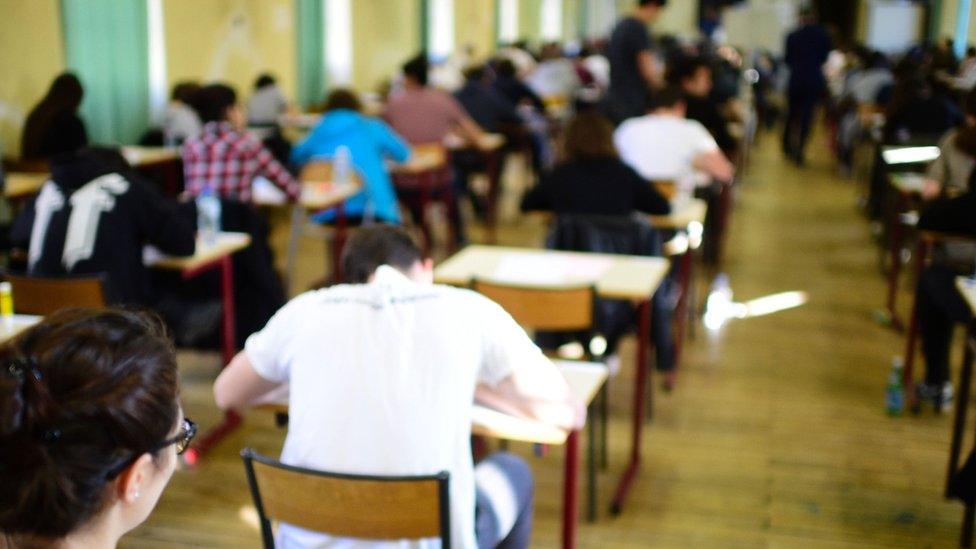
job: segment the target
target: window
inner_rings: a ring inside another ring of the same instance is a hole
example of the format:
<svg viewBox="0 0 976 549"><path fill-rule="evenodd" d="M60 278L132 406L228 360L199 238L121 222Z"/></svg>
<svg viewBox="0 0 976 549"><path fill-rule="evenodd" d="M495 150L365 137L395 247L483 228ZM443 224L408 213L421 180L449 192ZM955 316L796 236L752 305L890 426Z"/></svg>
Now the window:
<svg viewBox="0 0 976 549"><path fill-rule="evenodd" d="M149 45L149 98L151 118L155 123L161 123L163 119L168 96L166 68L166 49L164 33L164 23L162 7L162 0L147 0L148 37Z"/></svg>
<svg viewBox="0 0 976 549"><path fill-rule="evenodd" d="M559 41L562 37L562 0L542 0L540 8L540 32L541 38L545 41Z"/></svg>
<svg viewBox="0 0 976 549"><path fill-rule="evenodd" d="M450 56L454 49L454 0L430 0L426 3L428 26L429 30L426 47L430 56L436 59L444 59Z"/></svg>
<svg viewBox="0 0 976 549"><path fill-rule="evenodd" d="M499 0L498 9L498 41L503 44L512 43L518 39L518 0Z"/></svg>
<svg viewBox="0 0 976 549"><path fill-rule="evenodd" d="M352 31L351 0L324 0L325 6L324 26L325 24L324 56L326 60L327 81L331 87L350 85L352 77Z"/></svg>

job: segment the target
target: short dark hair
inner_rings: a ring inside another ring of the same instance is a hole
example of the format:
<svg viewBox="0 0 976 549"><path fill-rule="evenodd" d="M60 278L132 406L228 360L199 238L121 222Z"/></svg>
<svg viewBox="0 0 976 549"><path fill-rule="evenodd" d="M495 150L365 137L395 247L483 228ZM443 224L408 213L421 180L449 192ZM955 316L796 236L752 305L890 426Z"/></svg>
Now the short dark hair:
<svg viewBox="0 0 976 549"><path fill-rule="evenodd" d="M200 90L200 86L198 83L191 81L184 81L176 84L173 88L171 94L171 99L190 105L193 103L195 94Z"/></svg>
<svg viewBox="0 0 976 549"><path fill-rule="evenodd" d="M517 75L517 70L514 63L510 59L504 58L497 62L495 69L496 74L508 78L513 77Z"/></svg>
<svg viewBox="0 0 976 549"><path fill-rule="evenodd" d="M268 73L264 73L259 75L255 82L254 86L255 90L256 90L272 85L276 83L274 76Z"/></svg>
<svg viewBox="0 0 976 549"><path fill-rule="evenodd" d="M208 85L201 88L194 96L193 106L203 123L226 120L227 110L237 103L237 95L233 88L225 84L218 83Z"/></svg>
<svg viewBox="0 0 976 549"><path fill-rule="evenodd" d="M157 454L153 449L169 435L179 418L178 375L174 349L158 316L117 309L65 309L48 316L45 320L0 346L0 496L0 531L6 534L60 539L86 524L110 502L108 486L132 459L146 453Z"/></svg>
<svg viewBox="0 0 976 549"><path fill-rule="evenodd" d="M481 64L476 64L465 69L463 73L466 82L479 82L484 80L487 71L485 66Z"/></svg>
<svg viewBox="0 0 976 549"><path fill-rule="evenodd" d="M599 158L613 158L618 155L613 142L614 127L611 122L595 109L590 109L574 116L567 125L563 140L563 153L566 160L592 159Z"/></svg>
<svg viewBox="0 0 976 549"><path fill-rule="evenodd" d="M327 97L324 106L324 111L327 112L340 109L344 109L362 112L362 104L357 95L351 90L343 88L339 88L332 91Z"/></svg>
<svg viewBox="0 0 976 549"><path fill-rule="evenodd" d="M694 77L698 70L705 68L711 71L711 65L701 57L695 56L688 57L678 60L672 64L668 71L667 80L670 85L679 86L686 80Z"/></svg>
<svg viewBox="0 0 976 549"><path fill-rule="evenodd" d="M681 90L673 86L662 89L654 90L649 92L646 99L647 105L647 111L652 112L661 109L672 108L681 103L685 102L684 96Z"/></svg>
<svg viewBox="0 0 976 549"><path fill-rule="evenodd" d="M401 227L385 224L376 224L363 227L357 230L346 244L341 259L345 281L355 284L366 283L380 265L388 265L404 272L422 258L421 250L406 231Z"/></svg>
<svg viewBox="0 0 976 549"><path fill-rule="evenodd" d="M638 6L643 7L650 5L656 5L660 7L666 6L668 0L638 0L637 2Z"/></svg>
<svg viewBox="0 0 976 549"><path fill-rule="evenodd" d="M415 57L409 60L403 65L402 70L404 75L412 79L422 86L426 86L428 81L429 64L425 52L422 52Z"/></svg>

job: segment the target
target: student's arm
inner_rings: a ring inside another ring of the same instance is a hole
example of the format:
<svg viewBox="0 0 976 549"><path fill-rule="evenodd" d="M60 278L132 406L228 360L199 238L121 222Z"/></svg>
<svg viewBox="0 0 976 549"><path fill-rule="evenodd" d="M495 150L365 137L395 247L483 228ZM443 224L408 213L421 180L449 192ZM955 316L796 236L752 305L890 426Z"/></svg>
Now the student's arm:
<svg viewBox="0 0 976 549"><path fill-rule="evenodd" d="M314 146L313 142L315 138L315 131L313 130L302 140L292 148L290 155L290 162L296 166L302 166L311 159L314 154Z"/></svg>
<svg viewBox="0 0 976 549"><path fill-rule="evenodd" d="M554 365L529 338L522 328L501 307L485 298L478 296L480 304L473 312L478 315L483 337L483 359L476 396L483 403L499 408L503 411L542 421L564 429L580 428L585 420L585 408L572 393L566 380Z"/></svg>
<svg viewBox="0 0 976 549"><path fill-rule="evenodd" d="M657 189L654 184L646 180L629 167L624 166L625 170L633 188L635 202L634 206L636 210L653 215L668 215L671 211L671 207L670 203Z"/></svg>
<svg viewBox="0 0 976 549"><path fill-rule="evenodd" d="M650 50L644 50L637 53L637 65L641 75L648 85L655 87L659 87L662 82L662 69L659 65L653 54Z"/></svg>
<svg viewBox="0 0 976 549"><path fill-rule="evenodd" d="M301 185L274 157L263 144L256 142L254 146L254 153L257 164L257 172L261 175L263 175L284 192L285 192L291 201L297 200L301 193Z"/></svg>
<svg viewBox="0 0 976 549"><path fill-rule="evenodd" d="M405 162L409 157L411 153L411 149L403 138L396 133L393 129L386 124L380 121L376 121L374 125L375 129L375 134L378 140L380 150L383 154L388 156L397 162Z"/></svg>
<svg viewBox="0 0 976 549"><path fill-rule="evenodd" d="M223 410L239 410L251 406L263 396L287 382L290 377L290 368L289 353L294 344L294 335L303 320L301 295L287 304L272 317L264 328L247 339L245 347L220 374L214 384L214 396L218 407Z"/></svg>
<svg viewBox="0 0 976 549"><path fill-rule="evenodd" d="M707 174L714 179L723 182L731 182L735 172L735 168L718 146L715 140L703 125L696 122L690 122L694 127L690 137L694 142L694 147L697 152L693 161L694 168Z"/></svg>
<svg viewBox="0 0 976 549"><path fill-rule="evenodd" d="M164 197L147 183L134 174L129 174L128 178L132 187L133 196L139 203L138 214L138 220L140 232L145 242L156 247L164 253L176 256L191 256L195 251L195 236L193 227L178 213L176 203Z"/></svg>
<svg viewBox="0 0 976 549"><path fill-rule="evenodd" d="M484 130L471 118L463 107L453 96L447 95L450 102L451 115L450 115L462 137L472 144L476 145L481 142L485 134Z"/></svg>

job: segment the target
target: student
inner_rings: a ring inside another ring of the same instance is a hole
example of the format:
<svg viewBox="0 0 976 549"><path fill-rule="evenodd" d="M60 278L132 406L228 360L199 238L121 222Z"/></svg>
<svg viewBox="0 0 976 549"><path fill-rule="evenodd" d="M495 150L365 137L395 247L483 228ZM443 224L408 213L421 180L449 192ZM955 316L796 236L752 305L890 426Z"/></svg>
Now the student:
<svg viewBox="0 0 976 549"><path fill-rule="evenodd" d="M967 94L963 105L965 112L963 125L946 133L939 142L940 156L930 164L927 170L927 180L923 192L923 198L931 200L943 195L954 196L972 191L971 184L972 175L976 166L976 90Z"/></svg>
<svg viewBox="0 0 976 549"><path fill-rule="evenodd" d="M211 188L219 197L250 203L252 193L252 184L255 177L262 176L284 191L290 200L295 200L300 195L301 185L291 175L256 138L245 132L245 119L233 89L223 84L212 84L202 88L195 96L195 107L204 125L201 135L188 139L182 149L186 191L191 196L197 196L207 188Z"/></svg>
<svg viewBox="0 0 976 549"><path fill-rule="evenodd" d="M467 68L464 72L465 83L459 90L455 92L454 96L473 120L486 131L495 133L521 125L521 121L515 109L514 104L493 87L486 69L482 64Z"/></svg>
<svg viewBox="0 0 976 549"><path fill-rule="evenodd" d="M289 108L284 95L273 76L269 74L262 74L257 78L252 95L247 105L248 124L255 126L277 126L279 117Z"/></svg>
<svg viewBox="0 0 976 549"><path fill-rule="evenodd" d="M800 26L789 34L785 43L785 62L790 71L788 94L788 112L782 140L783 153L798 165L803 165L805 147L813 121L814 112L826 90L826 80L822 68L832 48L830 39L825 29L818 24L815 9L811 7L803 7L800 12Z"/></svg>
<svg viewBox="0 0 976 549"><path fill-rule="evenodd" d="M564 160L557 164L552 171L543 175L539 184L524 196L521 205L522 211L539 210L549 210L558 214L629 215L635 211L661 215L670 213L670 203L655 190L653 185L620 160L613 144L613 126L606 118L593 110L576 116L567 125L563 147Z"/></svg>
<svg viewBox="0 0 976 549"><path fill-rule="evenodd" d="M647 92L652 86L661 85L661 69L653 56L651 39L647 26L657 20L662 10L667 5L667 0L637 0L633 11L617 23L612 32L605 53L610 65L610 82L605 101L605 112L616 125L628 118L639 116L643 113Z"/></svg>
<svg viewBox="0 0 976 549"><path fill-rule="evenodd" d="M539 62L530 74L526 75L526 84L539 96L543 98L563 99L570 102L582 84L572 60L563 55L561 47L558 43L551 43L545 45L542 49Z"/></svg>
<svg viewBox="0 0 976 549"><path fill-rule="evenodd" d="M503 58L496 63L495 72L496 77L491 86L510 102L515 107L525 104L532 106L538 113L545 114L546 108L541 98L518 77L515 65L511 60Z"/></svg>
<svg viewBox="0 0 976 549"><path fill-rule="evenodd" d="M686 106L682 93L673 87L652 93L648 99L648 113L641 117L628 120L618 127L614 135L614 142L623 161L632 167L644 178L650 180L670 180L681 184L686 181L695 181L700 173L714 180L729 182L734 175L734 168L705 127L698 122L685 118Z"/></svg>
<svg viewBox="0 0 976 549"><path fill-rule="evenodd" d="M198 136L202 130L202 124L197 113L192 107L195 95L201 89L197 83L188 81L176 84L172 90L171 99L166 109L163 132L164 136L164 143L169 146L180 145L189 138Z"/></svg>
<svg viewBox="0 0 976 549"><path fill-rule="evenodd" d="M325 103L325 115L304 140L292 150L292 162L299 165L318 158L334 158L338 147L346 147L350 154L352 166L363 175L365 189L345 202L345 212L352 218L368 217L391 223L400 223L400 218L396 194L384 163L387 157L399 162L407 161L411 150L391 128L381 121L361 114L362 105L354 93L345 89L338 89L330 93Z"/></svg>
<svg viewBox="0 0 976 549"><path fill-rule="evenodd" d="M349 284L300 295L288 304L247 345L218 378L213 391L220 409L242 409L289 381L290 425L281 460L290 465L355 474L388 475L431 474L444 469L450 473L452 547L527 547L531 528L532 475L523 461L508 454L495 454L473 467L470 444L471 409L475 397L497 407L565 428L580 427L585 409L575 401L564 378L507 313L486 298L466 290L432 284L432 265L401 228L376 224L359 230L348 242L342 262ZM328 537L282 524L277 543L287 547L312 547L327 543ZM362 542L359 546L386 547L400 545Z"/></svg>
<svg viewBox="0 0 976 549"><path fill-rule="evenodd" d="M129 311L72 309L58 312L0 346L0 488L0 548L55 547L115 547L122 536L146 520L175 470L179 454L187 448L196 431L194 423L183 416L179 401L176 355L161 323L152 316Z"/></svg>
<svg viewBox="0 0 976 549"><path fill-rule="evenodd" d="M477 142L482 138L484 131L469 116L458 101L446 92L427 86L428 62L422 54L403 65L403 89L390 95L383 116L396 132L412 144L433 143L441 143L449 133L455 132L470 142Z"/></svg>
<svg viewBox="0 0 976 549"><path fill-rule="evenodd" d="M61 153L74 151L88 144L88 137L84 123L77 113L85 93L79 80L74 74L66 72L59 75L52 83L44 98L32 109L25 122L21 143L21 155L23 159L36 160L44 160Z"/></svg>
<svg viewBox="0 0 976 549"><path fill-rule="evenodd" d="M686 118L700 122L706 128L715 140L721 150L728 155L732 153L738 146L738 142L730 133L728 127L729 123L720 111L716 103L711 97L713 86L712 69L703 58L693 57L674 64L670 76L671 83L679 87L683 92L686 105Z"/></svg>

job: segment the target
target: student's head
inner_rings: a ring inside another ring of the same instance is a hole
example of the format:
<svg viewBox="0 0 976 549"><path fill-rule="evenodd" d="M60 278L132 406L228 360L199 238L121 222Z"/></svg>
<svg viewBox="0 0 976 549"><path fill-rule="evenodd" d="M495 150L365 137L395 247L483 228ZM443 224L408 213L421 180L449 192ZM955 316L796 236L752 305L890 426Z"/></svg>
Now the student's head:
<svg viewBox="0 0 976 549"><path fill-rule="evenodd" d="M966 56L967 58L971 58L976 57L976 47L970 46L968 46L966 52Z"/></svg>
<svg viewBox="0 0 976 549"><path fill-rule="evenodd" d="M514 63L510 59L504 58L496 63L495 72L500 77L509 78L513 78L517 75L517 70Z"/></svg>
<svg viewBox="0 0 976 549"><path fill-rule="evenodd" d="M635 13L637 17L644 21L646 23L652 23L657 19L661 11L667 4L667 0L637 0Z"/></svg>
<svg viewBox="0 0 976 549"><path fill-rule="evenodd" d="M171 100L180 102L187 105L192 105L195 100L195 94L201 89L198 83L191 81L185 81L176 84L173 88L171 94Z"/></svg>
<svg viewBox="0 0 976 549"><path fill-rule="evenodd" d="M332 91L327 97L324 106L324 111L328 112L336 110L350 110L358 112L362 111L362 104L356 93L351 90L343 88L339 88Z"/></svg>
<svg viewBox="0 0 976 549"><path fill-rule="evenodd" d="M225 84L217 83L202 87L194 96L194 107L203 123L218 121L227 121L238 126L243 126L245 122L244 114L237 101L237 95L233 88Z"/></svg>
<svg viewBox="0 0 976 549"><path fill-rule="evenodd" d="M484 65L479 64L468 67L464 71L464 77L466 82L471 83L482 83L486 81L488 73Z"/></svg>
<svg viewBox="0 0 976 549"><path fill-rule="evenodd" d="M649 92L647 99L647 112L655 114L667 114L684 117L686 110L686 105L682 90L672 86L666 88Z"/></svg>
<svg viewBox="0 0 976 549"><path fill-rule="evenodd" d="M144 521L152 511L177 465L177 451L192 434L186 432L178 398L178 378L174 350L159 319L135 311L75 309L54 313L39 324L0 346L0 507L0 531L15 539L14 546L52 545L82 533L115 540Z"/></svg>
<svg viewBox="0 0 976 549"><path fill-rule="evenodd" d="M355 284L365 283L369 281L378 267L385 265L395 268L417 282L432 282L432 263L430 259L424 259L420 249L404 229L396 226L383 224L375 224L366 226L356 231L344 248L341 260L346 281Z"/></svg>
<svg viewBox="0 0 976 549"><path fill-rule="evenodd" d="M614 126L594 108L574 116L570 121L566 129L563 142L563 154L566 160L579 160L616 157L617 153L613 141Z"/></svg>
<svg viewBox="0 0 976 549"><path fill-rule="evenodd" d="M675 63L670 79L669 80L672 84L680 87L683 92L694 97L703 98L707 97L711 92L713 86L712 69L706 61L698 57L694 57Z"/></svg>
<svg viewBox="0 0 976 549"><path fill-rule="evenodd" d="M799 19L801 23L806 24L811 24L816 22L818 18L818 14L816 9L813 5L807 4L802 7L799 11Z"/></svg>
<svg viewBox="0 0 976 549"><path fill-rule="evenodd" d="M77 76L70 72L66 72L57 76L52 82L43 101L61 109L75 111L80 107L84 94L83 86Z"/></svg>
<svg viewBox="0 0 976 549"><path fill-rule="evenodd" d="M263 73L257 77L254 86L254 90L259 90L276 84L276 79L272 75L267 73Z"/></svg>
<svg viewBox="0 0 976 549"><path fill-rule="evenodd" d="M407 84L417 87L422 87L427 86L429 65L425 52L421 52L420 54L405 63L402 68L403 75Z"/></svg>

